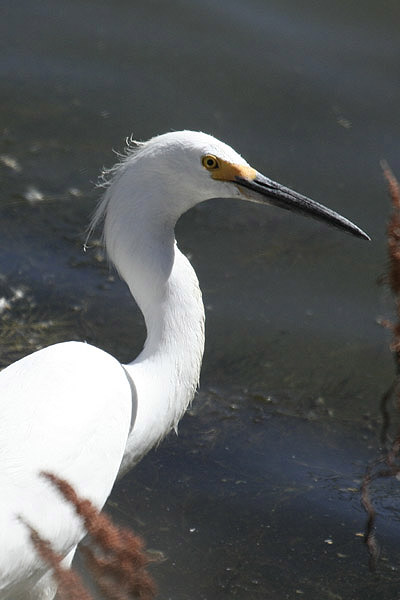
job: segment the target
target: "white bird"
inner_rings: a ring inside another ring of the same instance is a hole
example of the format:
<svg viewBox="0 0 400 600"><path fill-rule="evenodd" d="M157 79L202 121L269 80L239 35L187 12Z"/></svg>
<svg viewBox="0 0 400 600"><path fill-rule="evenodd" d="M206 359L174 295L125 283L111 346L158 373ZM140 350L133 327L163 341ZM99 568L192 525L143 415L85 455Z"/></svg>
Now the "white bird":
<svg viewBox="0 0 400 600"><path fill-rule="evenodd" d="M95 213L91 228L104 220L104 244L109 258L127 284L145 318L147 337L142 351L134 361L124 366L101 349L82 342L65 342L42 349L7 367L0 376L0 600L50 600L57 590L49 569L40 559L19 516L38 530L65 559L63 564L70 565L77 545L85 533L73 510L39 473L47 470L69 481L81 496L89 498L99 509L103 506L118 475L122 475L177 425L194 395L198 385L204 345L204 309L197 277L189 262L176 245L174 227L180 216L196 204L211 198L240 198L247 201L270 204L305 213L367 239L367 235L354 224L332 211L262 176L229 146L204 133L184 131L164 134L137 145L112 169L108 188Z"/></svg>

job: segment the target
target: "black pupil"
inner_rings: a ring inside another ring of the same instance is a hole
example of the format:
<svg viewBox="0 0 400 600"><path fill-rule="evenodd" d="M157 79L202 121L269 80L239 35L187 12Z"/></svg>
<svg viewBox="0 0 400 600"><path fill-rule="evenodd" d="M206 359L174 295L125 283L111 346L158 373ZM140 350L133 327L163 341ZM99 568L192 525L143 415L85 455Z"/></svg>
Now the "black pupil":
<svg viewBox="0 0 400 600"><path fill-rule="evenodd" d="M215 162L214 160L210 158L210 159L207 160L207 165L211 167L214 166Z"/></svg>

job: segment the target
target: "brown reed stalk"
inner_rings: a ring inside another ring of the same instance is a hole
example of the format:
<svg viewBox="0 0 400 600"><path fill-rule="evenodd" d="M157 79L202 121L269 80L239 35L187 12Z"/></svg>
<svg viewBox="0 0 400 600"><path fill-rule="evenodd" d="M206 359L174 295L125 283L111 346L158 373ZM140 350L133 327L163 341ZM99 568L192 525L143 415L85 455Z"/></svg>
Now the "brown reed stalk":
<svg viewBox="0 0 400 600"><path fill-rule="evenodd" d="M397 321L392 326L393 338L391 346L392 351L395 352L397 361L397 369L400 370L400 188L397 180L386 162L382 162L383 173L388 185L389 192L392 203L392 212L387 227L387 237L389 264L388 281L395 300Z"/></svg>
<svg viewBox="0 0 400 600"><path fill-rule="evenodd" d="M52 473L45 472L41 475L48 479L74 507L77 514L82 518L90 540L90 545L81 545L81 550L87 563L88 569L104 599L111 600L152 600L155 594L155 586L146 569L151 560L145 551L143 541L129 530L115 525L110 518L98 511L89 500L80 498L69 483ZM58 595L63 600L93 600L77 573L72 569L63 568L61 564L63 557L54 551L49 541L43 539L36 530L21 518L29 530L33 544L41 557L53 570L54 576L58 584Z"/></svg>
<svg viewBox="0 0 400 600"><path fill-rule="evenodd" d="M364 538L370 557L370 569L375 570L380 553L375 534L376 512L371 497L371 483L379 478L397 477L400 473L400 429L388 446L389 413L387 407L389 400L395 395L397 410L400 411L400 387L399 383L400 377L400 185L386 162L382 162L383 173L387 182L392 204L392 211L387 227L387 239L389 263L388 280L395 301L396 315L396 322L381 321L383 325L392 331L392 341L390 347L395 356L397 376L394 382L383 396L381 402L381 410L383 418L381 441L387 448L385 454L368 467L364 476L361 489L361 502L367 514L367 520Z"/></svg>
<svg viewBox="0 0 400 600"><path fill-rule="evenodd" d="M64 558L53 550L49 541L43 539L35 529L21 518L21 520L29 530L32 542L41 558L52 568L54 577L58 584L58 597L62 600L94 600L87 591L77 573L71 569L62 567L61 562Z"/></svg>
<svg viewBox="0 0 400 600"><path fill-rule="evenodd" d="M89 569L97 585L105 597L111 600L151 600L155 594L155 586L146 569L151 560L145 551L143 541L128 529L116 526L108 516L99 512L89 500L80 498L70 484L52 473L43 473L43 475L55 485L67 501L73 505L78 515L82 518L87 532L90 537L90 547L86 544L81 546L81 551L85 558Z"/></svg>

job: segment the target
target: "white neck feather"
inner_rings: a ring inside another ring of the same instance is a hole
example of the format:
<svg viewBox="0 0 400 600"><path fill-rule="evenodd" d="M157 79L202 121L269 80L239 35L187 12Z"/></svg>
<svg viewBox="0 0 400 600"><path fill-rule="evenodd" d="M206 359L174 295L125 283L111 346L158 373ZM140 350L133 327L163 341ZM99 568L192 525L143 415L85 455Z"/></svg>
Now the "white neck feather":
<svg viewBox="0 0 400 600"><path fill-rule="evenodd" d="M128 285L144 316L147 330L147 337L143 350L137 358L125 367L133 388L133 406L136 416L128 441L120 472L120 476L134 465L149 449L160 441L171 429L175 428L194 396L199 380L201 364L204 348L204 308L197 277L189 262L177 247L174 237L174 220L162 214L159 206L152 210L150 202L143 211L144 199L125 194L122 186L118 185L107 193L112 200L105 199L106 214L104 231L106 248L111 259Z"/></svg>

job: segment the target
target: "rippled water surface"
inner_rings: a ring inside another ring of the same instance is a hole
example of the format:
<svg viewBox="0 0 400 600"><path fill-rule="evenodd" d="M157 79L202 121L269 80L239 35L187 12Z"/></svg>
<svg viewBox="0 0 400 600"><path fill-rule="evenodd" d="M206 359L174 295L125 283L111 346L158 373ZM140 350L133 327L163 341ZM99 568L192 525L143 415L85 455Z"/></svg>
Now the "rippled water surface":
<svg viewBox="0 0 400 600"><path fill-rule="evenodd" d="M121 151L127 134L142 140L167 130L188 128L210 132L238 149L257 169L348 216L372 236L371 244L277 209L223 200L209 201L183 216L177 227L178 243L191 259L201 282L207 314L207 341L200 392L180 427L179 436L171 435L116 487L108 505L113 515L143 535L149 547L162 552L166 560L153 568L160 599L197 600L224 598L392 599L398 595L400 546L399 489L395 482L378 482L373 488L382 554L376 573L370 573L361 535L365 522L358 489L367 463L378 456L381 421L379 400L392 381L394 371L386 332L376 324L377 315L391 315L388 295L377 282L385 270L385 227L389 206L379 162L384 157L400 178L400 66L399 5L397 1L351 3L275 1L219 2L51 1L3 0L0 42L0 135L1 215L0 290L2 314L1 366L41 346L67 339L85 339L127 361L140 350L146 330L124 284L108 268L98 246L83 254L84 231L99 192L93 187L102 166L114 163L113 148Z"/></svg>

